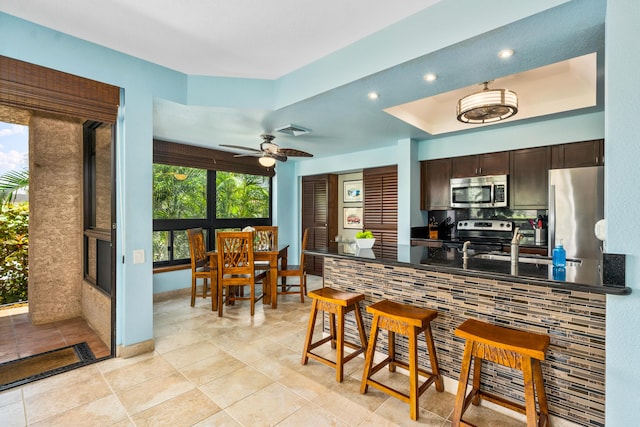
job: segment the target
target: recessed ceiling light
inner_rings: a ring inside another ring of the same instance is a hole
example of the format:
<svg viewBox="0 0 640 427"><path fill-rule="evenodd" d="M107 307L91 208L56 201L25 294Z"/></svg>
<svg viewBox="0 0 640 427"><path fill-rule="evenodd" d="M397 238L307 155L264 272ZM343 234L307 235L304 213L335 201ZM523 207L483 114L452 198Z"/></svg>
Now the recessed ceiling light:
<svg viewBox="0 0 640 427"><path fill-rule="evenodd" d="M378 99L379 98L379 94L376 92L369 92L368 94L368 98L372 100Z"/></svg>
<svg viewBox="0 0 640 427"><path fill-rule="evenodd" d="M504 59L513 56L514 52L512 49L502 49L498 54L499 57Z"/></svg>
<svg viewBox="0 0 640 427"><path fill-rule="evenodd" d="M437 78L436 74L432 73L427 73L429 74L425 74L423 78L424 78L425 81L431 82L436 80Z"/></svg>

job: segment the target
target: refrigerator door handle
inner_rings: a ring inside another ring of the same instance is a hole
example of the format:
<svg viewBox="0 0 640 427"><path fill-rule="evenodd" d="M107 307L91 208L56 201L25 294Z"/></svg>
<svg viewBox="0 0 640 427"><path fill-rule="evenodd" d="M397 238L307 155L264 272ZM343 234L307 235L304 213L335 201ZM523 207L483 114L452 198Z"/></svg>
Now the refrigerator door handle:
<svg viewBox="0 0 640 427"><path fill-rule="evenodd" d="M555 185L549 185L549 198L548 203L549 207L548 226L548 256L551 256L556 243L555 239L556 207L556 201L555 194L556 192Z"/></svg>

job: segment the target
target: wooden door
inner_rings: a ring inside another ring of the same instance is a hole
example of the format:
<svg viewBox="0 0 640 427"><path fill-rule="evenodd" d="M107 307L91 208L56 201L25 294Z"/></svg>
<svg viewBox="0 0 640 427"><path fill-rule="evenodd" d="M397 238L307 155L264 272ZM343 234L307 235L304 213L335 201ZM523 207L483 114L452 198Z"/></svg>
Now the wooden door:
<svg viewBox="0 0 640 427"><path fill-rule="evenodd" d="M330 174L302 177L302 230L310 228L307 245L307 249L314 249L325 250L329 248L330 243L337 233L337 175ZM308 274L323 276L323 257L306 255L305 262Z"/></svg>
<svg viewBox="0 0 640 427"><path fill-rule="evenodd" d="M376 239L373 250L376 257L388 257L395 258L397 254L398 184L397 173L397 165L367 169L363 170L364 198L364 228L373 232Z"/></svg>

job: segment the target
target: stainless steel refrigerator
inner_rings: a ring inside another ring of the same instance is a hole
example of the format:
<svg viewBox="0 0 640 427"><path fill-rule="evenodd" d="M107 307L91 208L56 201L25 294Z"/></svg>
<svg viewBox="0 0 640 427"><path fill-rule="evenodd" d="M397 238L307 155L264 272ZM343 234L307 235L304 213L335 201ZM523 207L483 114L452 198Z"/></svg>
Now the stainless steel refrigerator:
<svg viewBox="0 0 640 427"><path fill-rule="evenodd" d="M602 166L590 167L549 170L549 192L548 253L550 257L554 248L562 240L568 258L589 259L599 260L602 256L602 242L595 237L594 228L596 222L604 217L604 171Z"/></svg>

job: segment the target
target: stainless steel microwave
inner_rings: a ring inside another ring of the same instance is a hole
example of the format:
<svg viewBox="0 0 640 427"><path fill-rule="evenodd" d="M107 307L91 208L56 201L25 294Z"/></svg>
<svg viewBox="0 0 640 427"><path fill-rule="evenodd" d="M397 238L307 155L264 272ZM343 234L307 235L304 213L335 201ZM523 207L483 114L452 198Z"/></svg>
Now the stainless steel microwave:
<svg viewBox="0 0 640 427"><path fill-rule="evenodd" d="M507 185L507 175L493 175L489 176L483 176L463 178L452 178L450 181L451 206L455 208L483 208L506 207L508 190Z"/></svg>

